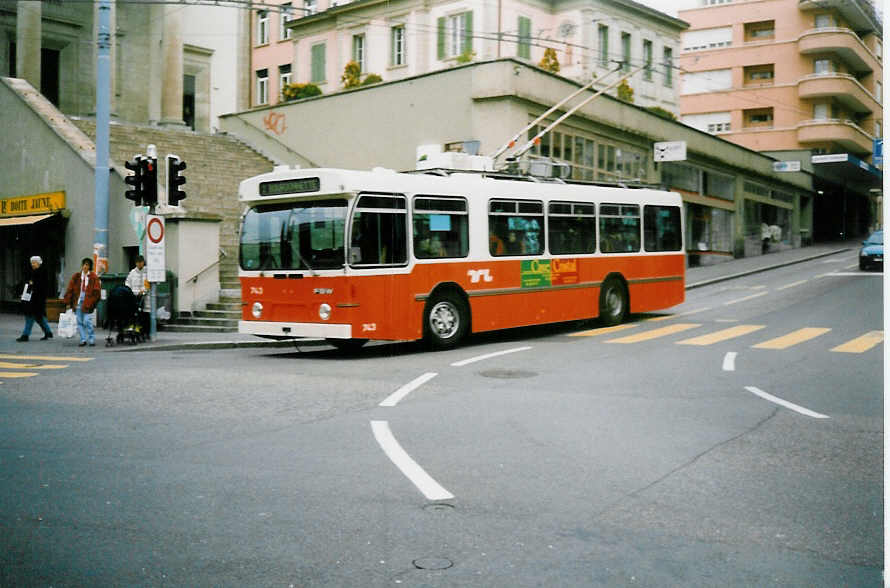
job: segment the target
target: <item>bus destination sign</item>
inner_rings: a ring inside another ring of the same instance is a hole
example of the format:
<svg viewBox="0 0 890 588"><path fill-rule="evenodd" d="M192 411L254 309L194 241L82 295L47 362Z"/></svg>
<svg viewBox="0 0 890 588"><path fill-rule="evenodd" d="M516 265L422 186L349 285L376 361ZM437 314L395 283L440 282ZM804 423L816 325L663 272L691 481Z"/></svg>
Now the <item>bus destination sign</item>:
<svg viewBox="0 0 890 588"><path fill-rule="evenodd" d="M318 177L306 178L291 179L267 182L261 182L259 186L259 195L264 197L267 196L275 196L299 193L315 192L320 190L320 181Z"/></svg>

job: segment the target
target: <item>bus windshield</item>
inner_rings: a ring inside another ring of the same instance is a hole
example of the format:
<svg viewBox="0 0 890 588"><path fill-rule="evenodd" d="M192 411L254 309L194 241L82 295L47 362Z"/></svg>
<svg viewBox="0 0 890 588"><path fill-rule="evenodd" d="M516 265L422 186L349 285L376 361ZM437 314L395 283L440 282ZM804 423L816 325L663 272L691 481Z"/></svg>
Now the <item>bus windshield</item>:
<svg viewBox="0 0 890 588"><path fill-rule="evenodd" d="M341 269L344 265L344 241L348 202L344 199L333 199L281 204L261 205L250 209L245 216L242 225L240 248L240 266L246 270L311 270Z"/></svg>

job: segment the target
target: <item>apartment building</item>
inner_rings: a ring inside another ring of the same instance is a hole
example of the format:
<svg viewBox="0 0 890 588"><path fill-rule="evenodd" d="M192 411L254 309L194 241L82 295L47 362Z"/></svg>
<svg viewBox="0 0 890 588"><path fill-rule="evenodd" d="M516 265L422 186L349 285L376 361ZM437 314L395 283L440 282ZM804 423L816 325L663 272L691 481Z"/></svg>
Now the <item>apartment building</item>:
<svg viewBox="0 0 890 588"><path fill-rule="evenodd" d="M691 27L682 35L680 109L683 123L779 159L779 168L811 170L817 195L814 201L814 237L821 239L860 234L880 223L881 171L872 165L876 139L882 139L883 103L882 24L871 3L865 0L702 0L702 6L678 13ZM750 232L757 232L759 223L770 225L786 211L780 199L752 184L752 197L760 201L748 217Z"/></svg>
<svg viewBox="0 0 890 588"><path fill-rule="evenodd" d="M555 50L561 75L586 83L595 77L603 88L628 74L636 105L656 106L678 113L677 90L678 77L673 63L685 22L631 0L593 0L583 5L565 1L543 4L521 0L506 0L497 3L480 0L463 0L421 5L413 1L343 0L273 0L276 6L254 12L252 30L254 88L252 106L275 105L281 100L281 88L288 82L317 84L326 95L342 89L341 76L348 61L358 62L363 77L376 73L384 82L403 79L469 62L511 57L532 65L539 64L548 48Z"/></svg>

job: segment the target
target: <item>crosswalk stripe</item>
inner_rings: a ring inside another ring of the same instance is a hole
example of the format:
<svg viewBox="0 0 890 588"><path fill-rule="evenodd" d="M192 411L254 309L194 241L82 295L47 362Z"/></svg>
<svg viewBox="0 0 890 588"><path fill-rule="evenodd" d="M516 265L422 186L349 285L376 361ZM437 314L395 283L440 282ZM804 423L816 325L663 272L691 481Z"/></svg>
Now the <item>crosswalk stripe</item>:
<svg viewBox="0 0 890 588"><path fill-rule="evenodd" d="M759 330L766 327L762 325L738 325L708 334L680 341L676 344L694 345L705 346L748 334Z"/></svg>
<svg viewBox="0 0 890 588"><path fill-rule="evenodd" d="M768 340L751 346L754 348L765 349L784 349L822 335L830 331L830 328L802 328L780 337Z"/></svg>
<svg viewBox="0 0 890 588"><path fill-rule="evenodd" d="M15 360L34 360L57 361L62 361L85 362L91 361L96 358L90 357L80 357L58 356L32 355L0 354L0 359Z"/></svg>
<svg viewBox="0 0 890 588"><path fill-rule="evenodd" d="M622 324L617 326L598 328L569 334L569 336L578 337L582 336L587 337L610 333L638 326L635 324Z"/></svg>
<svg viewBox="0 0 890 588"><path fill-rule="evenodd" d="M36 376L39 374L36 372L0 372L0 377L5 378L24 378Z"/></svg>
<svg viewBox="0 0 890 588"><path fill-rule="evenodd" d="M9 369L21 368L34 369L63 369L69 366L66 364L46 364L42 365L38 364L21 363L7 362L0 361L0 368Z"/></svg>
<svg viewBox="0 0 890 588"><path fill-rule="evenodd" d="M679 323L677 324L623 337L607 340L606 343L634 343L653 339L681 332L701 326L700 324L688 323Z"/></svg>
<svg viewBox="0 0 890 588"><path fill-rule="evenodd" d="M833 348L829 351L835 352L850 353L862 353L869 350L883 341L883 331L872 331Z"/></svg>

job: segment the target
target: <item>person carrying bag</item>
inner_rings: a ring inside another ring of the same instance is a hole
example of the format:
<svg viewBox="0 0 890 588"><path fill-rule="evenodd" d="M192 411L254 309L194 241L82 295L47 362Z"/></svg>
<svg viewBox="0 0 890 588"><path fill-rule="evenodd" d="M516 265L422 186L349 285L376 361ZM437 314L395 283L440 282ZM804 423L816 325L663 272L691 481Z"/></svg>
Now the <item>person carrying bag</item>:
<svg viewBox="0 0 890 588"><path fill-rule="evenodd" d="M23 332L15 341L22 342L28 342L35 321L45 333L41 340L51 339L54 335L45 315L47 283L45 272L42 266L42 259L38 256L30 257L31 271L29 278L25 285L20 298L23 305L25 317L25 323Z"/></svg>
<svg viewBox="0 0 890 588"><path fill-rule="evenodd" d="M77 329L81 340L78 346L95 345L95 336L92 315L99 301L101 293L99 277L92 271L94 262L89 258L83 258L81 267L81 271L72 275L65 294L64 301L68 310L74 309L77 323Z"/></svg>

